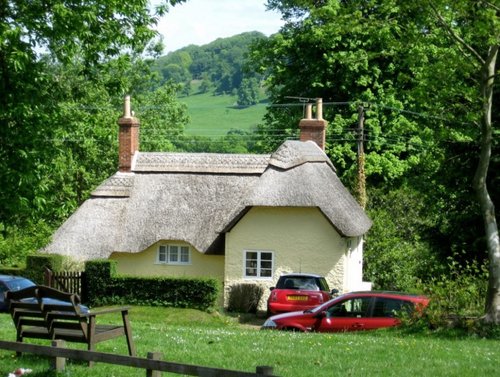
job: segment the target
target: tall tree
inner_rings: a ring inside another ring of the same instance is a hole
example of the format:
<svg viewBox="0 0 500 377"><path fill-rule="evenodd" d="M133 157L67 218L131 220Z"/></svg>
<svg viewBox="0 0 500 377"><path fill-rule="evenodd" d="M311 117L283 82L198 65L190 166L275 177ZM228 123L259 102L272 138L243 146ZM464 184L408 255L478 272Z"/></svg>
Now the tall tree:
<svg viewBox="0 0 500 377"><path fill-rule="evenodd" d="M365 126L367 134L366 163L366 174L381 180L391 179L403 176L409 169L420 164L422 153L418 153L424 143L433 143L431 132L416 133L419 126L414 120L398 110L409 107L409 100L403 96L395 96L401 86L407 84L400 79L396 66L400 59L401 42L393 35L400 26L396 7L390 0L380 4L375 14L367 2L349 1L269 1L270 6L281 11L287 22L278 35L257 44L251 55L255 64L267 75L267 86L273 103L291 102L287 97L322 98L325 105L324 117L330 121L327 138L327 151L336 165L351 176L355 177L356 145L355 129L358 122L358 105L362 103L373 103L378 105L370 107ZM273 107L268 111L265 133L293 135L297 129L298 119L303 115L301 110L290 112L289 108ZM269 149L277 147L273 143Z"/></svg>
<svg viewBox="0 0 500 377"><path fill-rule="evenodd" d="M478 167L475 176L462 180L461 184L474 183L484 222L490 269L489 289L486 301L486 321L498 323L500 319L500 254L494 205L488 191L488 171L494 134L491 118L500 30L499 7L490 1L446 0L429 0L422 2L410 2L402 0L268 0L268 7L281 11L287 22L278 35L259 45L253 52L254 61L267 71L273 102L283 101L285 96L319 97L336 103L335 113L327 112L326 116L331 122L330 140L335 139L336 145L328 145L328 151L335 164L342 169L354 165L354 137L345 132L356 120L340 107L343 102L359 101L372 103L365 127L370 136L366 144L366 174L372 183L406 181L412 175L426 176L418 182L423 197L443 197L431 205L436 211L456 201L455 187L440 188L444 181L436 173L445 172L451 183L450 157L463 146L470 150L477 148ZM277 107L269 111L267 129L283 129L292 133L290 116ZM432 196L424 187L434 183Z"/></svg>
<svg viewBox="0 0 500 377"><path fill-rule="evenodd" d="M2 187L0 193L0 239L12 228L40 221L57 222L69 214L101 177L113 164L109 146L115 139L112 129L122 95L133 87L145 89L143 81L135 79L134 72L145 72L141 61L146 55L158 52L154 29L158 16L167 10L167 6L184 0L165 0L156 13L152 13L146 0L133 0L128 2L95 0L88 1L58 0L52 1L4 0L0 9L0 183Z"/></svg>
<svg viewBox="0 0 500 377"><path fill-rule="evenodd" d="M493 136L492 109L494 101L495 80L498 73L497 63L498 53L500 46L500 7L489 1L433 1L428 1L429 13L434 20L432 25L443 29L449 40L462 53L463 59L470 61L475 71L474 77L476 84L477 93L472 99L472 106L478 108L479 119L473 119L480 126L479 159L474 178L474 186L479 202L484 223L485 235L490 263L488 289L486 300L485 321L500 324L500 244L494 203L490 195L487 183L493 143Z"/></svg>

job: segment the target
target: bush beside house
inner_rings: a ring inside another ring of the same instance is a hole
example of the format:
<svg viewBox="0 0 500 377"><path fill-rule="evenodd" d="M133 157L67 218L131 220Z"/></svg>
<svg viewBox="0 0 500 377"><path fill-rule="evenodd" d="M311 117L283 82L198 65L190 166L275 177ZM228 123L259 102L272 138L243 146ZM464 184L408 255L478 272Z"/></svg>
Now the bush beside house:
<svg viewBox="0 0 500 377"><path fill-rule="evenodd" d="M118 276L116 272L116 261L110 260L94 260L85 262L85 289L86 295L83 300L90 305L130 304L139 305L162 306L184 308L192 308L202 310L209 310L216 307L220 291L220 284L216 279L206 278L188 278L148 277Z"/></svg>
<svg viewBox="0 0 500 377"><path fill-rule="evenodd" d="M0 267L0 274L23 276L33 281L38 284L44 284L44 273L46 268L47 268L55 272L59 272L63 270L63 266L64 256L56 254L51 254L47 255L31 255L26 258L26 267Z"/></svg>

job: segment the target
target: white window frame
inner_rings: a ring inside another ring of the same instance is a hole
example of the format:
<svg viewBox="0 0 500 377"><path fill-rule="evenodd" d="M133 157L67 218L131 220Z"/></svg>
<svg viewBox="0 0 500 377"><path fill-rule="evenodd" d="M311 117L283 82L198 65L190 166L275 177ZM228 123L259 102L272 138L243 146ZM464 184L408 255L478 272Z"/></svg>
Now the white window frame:
<svg viewBox="0 0 500 377"><path fill-rule="evenodd" d="M163 244L159 245L156 256L156 264L177 265L192 265L191 248L186 245L176 244L172 244Z"/></svg>
<svg viewBox="0 0 500 377"><path fill-rule="evenodd" d="M265 250L243 250L243 278L247 279L268 280L272 280L274 271L274 263L275 259L273 251ZM248 260L248 253L257 253L256 265L254 269L256 270L256 275L248 275L247 271L249 267L247 264ZM271 264L270 268L262 268L262 262L268 259L263 260L262 257L263 254L271 254L271 261L270 259ZM263 270L269 271L269 276L262 276Z"/></svg>

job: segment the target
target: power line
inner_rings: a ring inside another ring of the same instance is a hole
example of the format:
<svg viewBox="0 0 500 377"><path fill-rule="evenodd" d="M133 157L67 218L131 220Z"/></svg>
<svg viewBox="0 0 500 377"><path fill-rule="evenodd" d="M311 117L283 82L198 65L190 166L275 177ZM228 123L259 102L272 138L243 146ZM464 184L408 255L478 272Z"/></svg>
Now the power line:
<svg viewBox="0 0 500 377"><path fill-rule="evenodd" d="M459 122L455 120L439 116L427 114L427 113L404 109L392 106L384 105L376 102L366 101L325 101L322 106L352 106L362 104L379 108L428 119L433 119L448 122L452 122L470 126L473 123L465 122ZM306 102L288 102L284 103L257 103L249 107L261 107L264 106L270 108L284 108L303 107ZM188 109L241 109L250 108L247 106L241 106L233 104L229 104L225 105L186 105ZM71 106L77 109L92 111L99 110L106 110L121 111L121 105L98 106L82 105L75 105ZM140 105L134 106L134 110L138 113L142 110L148 110L163 109L165 106L145 105L144 106ZM294 97L290 96L284 98L296 98L300 100L312 100L312 98L302 97ZM180 101L181 104L186 104Z"/></svg>

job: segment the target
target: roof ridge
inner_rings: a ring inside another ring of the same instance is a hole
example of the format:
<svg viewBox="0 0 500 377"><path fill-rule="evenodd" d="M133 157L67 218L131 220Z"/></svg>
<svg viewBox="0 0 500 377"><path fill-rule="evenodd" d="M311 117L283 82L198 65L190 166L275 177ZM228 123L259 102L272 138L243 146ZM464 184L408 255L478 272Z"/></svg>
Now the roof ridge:
<svg viewBox="0 0 500 377"><path fill-rule="evenodd" d="M261 174L265 169L268 166L270 155L247 154L211 153L190 153L168 152L139 152L132 170L135 172L185 172L243 174Z"/></svg>

